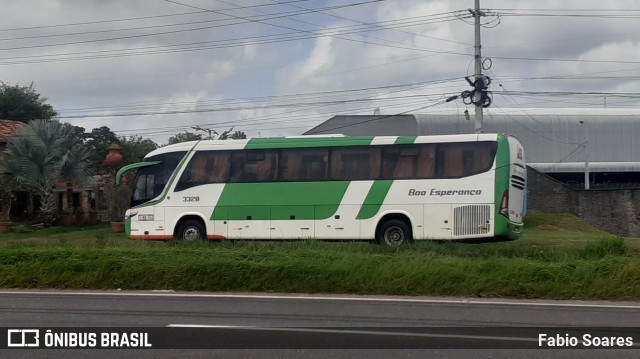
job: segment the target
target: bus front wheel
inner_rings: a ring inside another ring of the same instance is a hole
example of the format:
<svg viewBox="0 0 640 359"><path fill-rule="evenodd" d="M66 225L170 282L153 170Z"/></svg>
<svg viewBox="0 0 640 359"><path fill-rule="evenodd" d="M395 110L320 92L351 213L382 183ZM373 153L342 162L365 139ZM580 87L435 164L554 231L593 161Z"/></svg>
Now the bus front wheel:
<svg viewBox="0 0 640 359"><path fill-rule="evenodd" d="M204 226L200 221L190 219L185 221L181 224L177 233L177 238L181 240L188 241L193 241L204 240L206 237L206 230Z"/></svg>
<svg viewBox="0 0 640 359"><path fill-rule="evenodd" d="M383 223L379 228L376 237L377 243L392 246L397 246L403 243L408 242L412 240L411 230L409 226L404 221L396 219L392 219Z"/></svg>

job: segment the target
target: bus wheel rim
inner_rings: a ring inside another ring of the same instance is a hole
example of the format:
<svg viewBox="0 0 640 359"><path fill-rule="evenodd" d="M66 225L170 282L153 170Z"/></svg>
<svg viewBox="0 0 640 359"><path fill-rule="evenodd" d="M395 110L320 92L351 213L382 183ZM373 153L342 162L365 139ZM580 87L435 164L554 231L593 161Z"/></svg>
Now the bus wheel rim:
<svg viewBox="0 0 640 359"><path fill-rule="evenodd" d="M198 229L194 227L189 227L185 229L183 236L184 240L191 241L200 239L201 235Z"/></svg>
<svg viewBox="0 0 640 359"><path fill-rule="evenodd" d="M393 245L397 245L403 242L404 240L404 233L402 229L394 226L387 229L384 234L384 238L386 243Z"/></svg>

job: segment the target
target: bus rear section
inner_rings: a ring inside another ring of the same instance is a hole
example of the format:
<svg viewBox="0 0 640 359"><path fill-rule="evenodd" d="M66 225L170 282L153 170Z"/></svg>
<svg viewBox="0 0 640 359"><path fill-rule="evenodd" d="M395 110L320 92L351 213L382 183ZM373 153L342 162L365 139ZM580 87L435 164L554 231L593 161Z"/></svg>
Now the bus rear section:
<svg viewBox="0 0 640 359"><path fill-rule="evenodd" d="M497 227L501 227L501 232L495 234L512 239L519 238L523 225L523 218L526 212L527 169L526 168L524 149L521 143L516 137L505 135L502 144L508 146L508 158L497 159L496 180L497 194L502 194L499 203L497 219Z"/></svg>

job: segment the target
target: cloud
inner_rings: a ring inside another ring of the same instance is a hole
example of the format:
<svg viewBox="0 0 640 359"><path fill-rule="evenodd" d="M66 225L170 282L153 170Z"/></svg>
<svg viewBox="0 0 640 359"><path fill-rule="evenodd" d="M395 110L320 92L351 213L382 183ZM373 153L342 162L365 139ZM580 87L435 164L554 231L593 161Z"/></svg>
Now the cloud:
<svg viewBox="0 0 640 359"><path fill-rule="evenodd" d="M265 2L242 2L241 6L201 0L185 0L179 2L211 11L156 0L64 1L42 0L29 1L9 0L3 2L3 23L0 29L0 79L8 83L35 84L37 89L62 115L62 119L89 129L105 125L122 134L144 134L159 142L196 124L224 130L231 124L253 136L298 134L336 114L369 113L379 107L383 113L400 113L433 105L456 112L465 107L459 100L442 105L446 97L470 88L462 77L473 74L473 27L466 18L471 2L408 0L390 0L331 10L319 10L355 2L314 0L282 5ZM637 18L614 18L610 15L637 15L635 1L582 1L576 4L546 0L535 2L482 0L482 7L501 14L498 22L496 17L482 18L491 24L482 28L483 56L493 59L488 75L495 78L492 91L638 92L637 78L640 66L634 56L638 53ZM564 103L537 95L513 97L508 102L496 95L494 107L564 106L573 104L570 98ZM609 98L608 102L624 106L637 105L637 98ZM97 115L122 115L151 112L148 116L93 117ZM603 99L581 99L583 104L597 106ZM570 62L531 59L556 59L579 60ZM539 16L544 14L589 16ZM55 62L61 58L79 58ZM136 56L115 56L125 53Z"/></svg>

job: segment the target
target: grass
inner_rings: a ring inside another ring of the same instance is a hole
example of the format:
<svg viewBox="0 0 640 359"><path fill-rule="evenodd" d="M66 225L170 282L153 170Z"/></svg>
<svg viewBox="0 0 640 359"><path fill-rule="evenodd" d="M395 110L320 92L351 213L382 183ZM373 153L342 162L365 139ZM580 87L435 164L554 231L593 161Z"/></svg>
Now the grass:
<svg viewBox="0 0 640 359"><path fill-rule="evenodd" d="M637 239L617 237L598 230L571 216L534 213L529 216L523 237L515 241L492 243L460 243L420 242L395 248L385 247L365 242L331 242L303 241L297 242L251 241L196 243L131 241L120 234L112 234L107 226L73 228L52 228L26 233L11 233L0 238L0 286L29 288L151 289L328 293L534 298L640 300L640 246Z"/></svg>

